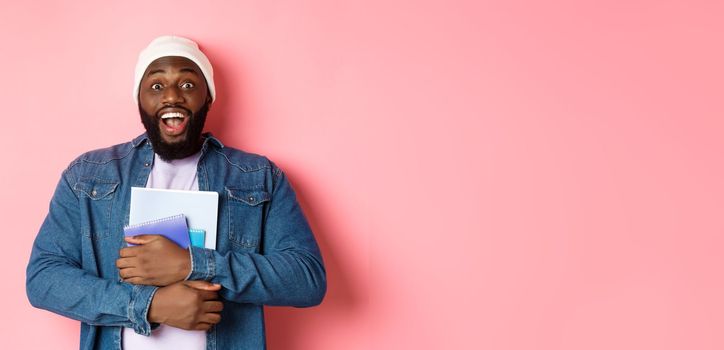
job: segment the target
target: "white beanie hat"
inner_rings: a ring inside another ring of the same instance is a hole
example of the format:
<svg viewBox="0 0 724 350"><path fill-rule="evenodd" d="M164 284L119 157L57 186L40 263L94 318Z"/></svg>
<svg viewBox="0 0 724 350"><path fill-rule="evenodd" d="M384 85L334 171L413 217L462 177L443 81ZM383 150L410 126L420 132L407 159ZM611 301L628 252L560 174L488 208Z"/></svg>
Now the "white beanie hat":
<svg viewBox="0 0 724 350"><path fill-rule="evenodd" d="M184 57L192 61L199 67L205 78L212 100L215 100L215 89L213 77L213 69L211 63L195 42L187 38L175 36L160 36L152 41L139 55L135 70L133 97L138 105L139 87L144 74L148 66L155 60L162 57L175 56Z"/></svg>

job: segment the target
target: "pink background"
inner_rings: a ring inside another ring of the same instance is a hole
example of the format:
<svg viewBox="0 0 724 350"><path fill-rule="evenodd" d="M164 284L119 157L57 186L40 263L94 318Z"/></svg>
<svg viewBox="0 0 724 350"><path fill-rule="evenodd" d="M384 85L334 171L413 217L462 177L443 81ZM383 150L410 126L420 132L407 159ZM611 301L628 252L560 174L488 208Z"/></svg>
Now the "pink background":
<svg viewBox="0 0 724 350"><path fill-rule="evenodd" d="M322 306L310 309L268 308L268 339L272 349L724 349L723 229L724 191L722 88L724 80L724 3L717 1L410 1L398 0L334 1L158 1L136 2L60 1L4 1L0 8L2 134L0 149L2 162L0 210L4 245L0 258L3 280L0 325L2 348L78 348L78 323L29 306L24 290L25 268L33 240L61 170L81 152L129 140L143 131L131 96L133 68L137 54L155 35L174 33L198 40L216 67L218 100L211 110L209 128L229 145L270 156L288 173L319 240L328 269L329 291Z"/></svg>

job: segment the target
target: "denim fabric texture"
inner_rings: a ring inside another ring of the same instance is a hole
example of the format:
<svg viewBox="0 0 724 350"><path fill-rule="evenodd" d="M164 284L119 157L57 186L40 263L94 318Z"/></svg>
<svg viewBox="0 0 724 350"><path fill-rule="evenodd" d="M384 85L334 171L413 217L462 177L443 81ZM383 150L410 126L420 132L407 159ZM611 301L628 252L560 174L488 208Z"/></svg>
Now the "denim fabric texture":
<svg viewBox="0 0 724 350"><path fill-rule="evenodd" d="M227 147L210 134L206 134L198 169L199 190L218 192L220 196L216 250L191 247L192 270L188 279L209 281L223 285L219 294L224 304L221 323L207 331L207 349L262 349L266 348L263 305L312 306L321 303L326 291L326 274L319 248L293 190L282 171L266 158ZM80 349L121 349L121 327L131 327L139 334L150 335L152 330L146 315L157 287L122 283L115 264L120 249L126 246L122 229L128 222L131 187L145 187L155 156L147 136L143 134L130 142L86 153L73 161L63 173L51 200L48 213L34 242L26 276L26 292L32 305L80 321Z"/></svg>

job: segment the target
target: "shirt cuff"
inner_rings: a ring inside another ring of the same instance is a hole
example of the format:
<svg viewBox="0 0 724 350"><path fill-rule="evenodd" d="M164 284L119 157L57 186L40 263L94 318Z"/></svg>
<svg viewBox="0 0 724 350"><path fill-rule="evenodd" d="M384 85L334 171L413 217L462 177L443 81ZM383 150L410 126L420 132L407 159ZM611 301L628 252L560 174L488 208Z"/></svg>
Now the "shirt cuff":
<svg viewBox="0 0 724 350"><path fill-rule="evenodd" d="M209 281L216 275L215 268L214 253L212 249L190 246L189 249L191 256L191 271L186 280L204 280Z"/></svg>
<svg viewBox="0 0 724 350"><path fill-rule="evenodd" d="M159 287L143 285L133 285L132 294L128 309L129 317L132 323L133 328L136 333L147 336L151 335L151 325L147 318L150 305L154 295Z"/></svg>
<svg viewBox="0 0 724 350"><path fill-rule="evenodd" d="M184 281L186 281L190 280L191 276L192 276L194 264L193 261L193 256L191 251L191 247L193 246L189 246L187 249L189 253L190 264L190 268L189 272L185 278L184 277Z"/></svg>

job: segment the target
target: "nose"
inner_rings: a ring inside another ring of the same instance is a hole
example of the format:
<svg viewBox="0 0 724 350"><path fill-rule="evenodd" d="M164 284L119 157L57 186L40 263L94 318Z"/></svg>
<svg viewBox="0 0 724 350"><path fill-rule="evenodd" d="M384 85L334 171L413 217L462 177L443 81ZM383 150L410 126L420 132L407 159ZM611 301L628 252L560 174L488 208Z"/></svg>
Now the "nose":
<svg viewBox="0 0 724 350"><path fill-rule="evenodd" d="M162 102L165 104L175 104L184 102L184 98L179 88L175 86L170 86L165 88L163 94Z"/></svg>

